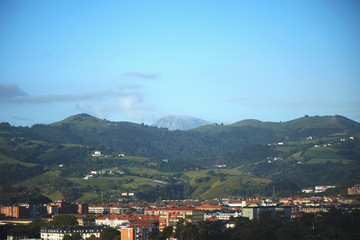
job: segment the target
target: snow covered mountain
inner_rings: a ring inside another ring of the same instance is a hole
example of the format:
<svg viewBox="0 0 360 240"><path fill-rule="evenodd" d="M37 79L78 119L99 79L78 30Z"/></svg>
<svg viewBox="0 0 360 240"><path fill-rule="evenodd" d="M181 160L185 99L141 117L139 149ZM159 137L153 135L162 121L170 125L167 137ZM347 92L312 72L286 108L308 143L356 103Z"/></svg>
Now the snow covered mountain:
<svg viewBox="0 0 360 240"><path fill-rule="evenodd" d="M152 126L156 126L160 128L166 128L170 130L187 130L199 127L205 125L210 124L210 123L204 120L196 118L190 116L178 115L169 115L171 116L166 116L162 118L155 122Z"/></svg>

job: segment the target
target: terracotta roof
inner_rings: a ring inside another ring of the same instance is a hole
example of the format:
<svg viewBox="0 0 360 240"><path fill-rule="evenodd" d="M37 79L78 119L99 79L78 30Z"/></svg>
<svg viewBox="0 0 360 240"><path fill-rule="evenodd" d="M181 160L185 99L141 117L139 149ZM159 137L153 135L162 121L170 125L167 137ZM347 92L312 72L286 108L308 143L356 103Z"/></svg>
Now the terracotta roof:
<svg viewBox="0 0 360 240"><path fill-rule="evenodd" d="M195 208L201 210L214 209L226 209L228 208L223 206L217 205L202 205Z"/></svg>
<svg viewBox="0 0 360 240"><path fill-rule="evenodd" d="M153 227L153 225L157 222L159 221L151 219L146 219L144 220L137 220L130 223L132 224L127 225L126 228L149 228Z"/></svg>
<svg viewBox="0 0 360 240"><path fill-rule="evenodd" d="M103 216L95 219L98 220L107 220L105 219L114 220L130 220L130 217L124 216Z"/></svg>
<svg viewBox="0 0 360 240"><path fill-rule="evenodd" d="M158 218L157 216L149 215L139 215L125 216L119 215L117 216L111 215L109 216L102 216L98 218L95 219L98 220L107 220L105 219L114 220L127 220L131 221L140 220L157 220Z"/></svg>

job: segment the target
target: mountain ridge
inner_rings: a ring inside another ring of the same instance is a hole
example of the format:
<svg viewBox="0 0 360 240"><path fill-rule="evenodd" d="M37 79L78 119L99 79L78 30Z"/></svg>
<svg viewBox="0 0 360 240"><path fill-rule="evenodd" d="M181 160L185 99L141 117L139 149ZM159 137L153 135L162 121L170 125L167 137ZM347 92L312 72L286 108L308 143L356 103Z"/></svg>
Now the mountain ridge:
<svg viewBox="0 0 360 240"><path fill-rule="evenodd" d="M197 128L204 125L210 124L210 123L204 120L197 118L189 116L183 115L170 115L163 117L158 120L150 126L155 126L161 128L166 128L170 130L188 130L192 129Z"/></svg>
<svg viewBox="0 0 360 240"><path fill-rule="evenodd" d="M308 128L320 127L324 127L324 123L328 122L326 127L345 127L345 125L353 127L360 128L360 123L341 115L309 116L308 115L290 120L286 121L275 122L271 121L263 121L256 119L248 119L240 120L230 124L221 124L221 125L214 123L213 124L207 121L197 118L185 115L171 115L160 118L157 122L162 119L192 119L199 120L207 124L202 125L197 128L212 126L246 127L269 127L278 126L282 125L288 127L300 128L299 126L301 125ZM70 123L74 121L85 121L83 120L102 121L115 124L124 123L138 125L145 125L126 121L111 121L103 119L98 118L89 114L84 113L80 113L68 117L64 119L53 123L47 124L49 126L58 126L62 124ZM150 125L151 127L166 128L169 130L172 130L169 128L155 125L156 122ZM34 124L37 125L44 125L42 124Z"/></svg>
<svg viewBox="0 0 360 240"><path fill-rule="evenodd" d="M149 191L148 183L153 183L154 179L174 183L174 178L168 178L168 171L178 172L176 176L178 183L170 192L167 184L159 195L171 192L182 192L177 187L189 184L187 192L179 197L195 196L210 197L236 195L251 196L271 181L293 182L302 187L335 184L358 178L358 172L360 168L360 124L342 116L304 117L285 122L264 122L257 120L243 120L230 125L212 124L185 131L172 131L162 128L128 122L114 122L97 118L87 114L78 114L48 125L38 124L31 127L13 127L6 123L0 123L0 183L12 183L37 186L46 180L46 194L52 194L58 191L52 187L57 181L57 186L64 186L61 191L64 198L79 199L82 192L92 198L94 189L86 187L90 182L82 178L92 170L115 169L125 171L126 175L107 177L107 194L112 194L114 199L118 199L114 186L124 192L136 190L139 196L146 197L144 193L155 192L158 186ZM249 174L264 179L261 183L249 182ZM94 151L100 151L101 155L93 157ZM104 187L102 179L99 183L99 190ZM162 195L166 198L175 199L173 195ZM131 178L135 185L128 185ZM114 180L123 182L114 185ZM185 178L178 178L182 174L186 174ZM225 166L223 170L216 167ZM144 184L140 189L138 184Z"/></svg>
<svg viewBox="0 0 360 240"><path fill-rule="evenodd" d="M61 144L73 144L100 145L110 149L115 149L119 152L124 152L133 155L155 158L168 158L177 161L190 161L200 160L203 156L216 155L229 152L240 151L254 145L263 145L290 140L296 140L310 136L317 137L348 134L360 133L360 124L354 121L341 116L307 117L300 118L286 122L262 122L258 120L244 120L228 125L210 124L184 131L172 131L162 128L129 122L115 122L97 118L87 114L78 114L48 125L37 124L30 128L13 127L13 129L35 139L48 141Z"/></svg>

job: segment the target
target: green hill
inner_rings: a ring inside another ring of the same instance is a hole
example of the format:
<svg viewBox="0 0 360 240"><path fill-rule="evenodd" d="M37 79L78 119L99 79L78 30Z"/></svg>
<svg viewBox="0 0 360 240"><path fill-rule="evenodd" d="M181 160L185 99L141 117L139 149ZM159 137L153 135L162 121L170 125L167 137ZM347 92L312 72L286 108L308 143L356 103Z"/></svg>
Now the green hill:
<svg viewBox="0 0 360 240"><path fill-rule="evenodd" d="M159 198L168 199L195 197L213 197L234 195L253 196L271 193L270 185L275 184L285 191L296 191L300 188L315 185L344 183L357 179L360 168L360 124L341 116L305 117L286 122L263 122L256 120L246 120L227 125L212 124L188 131L172 131L129 122L113 122L101 119L85 114L79 114L49 125L35 125L31 127L13 127L6 123L0 123L0 185L10 184L22 187L41 188L41 193L53 199L64 198L71 200L100 201L103 196L114 202L121 197L121 192L135 191L139 199L155 200ZM92 171L100 171L105 173L88 180L83 178ZM213 169L215 164L226 164L226 169ZM101 155L93 157L94 151L101 151ZM121 158L120 153L126 156Z"/></svg>
<svg viewBox="0 0 360 240"><path fill-rule="evenodd" d="M100 145L121 152L127 152L128 154L144 156L152 158L169 158L173 160L189 161L193 162L202 157L215 154L242 150L253 145L260 144L265 144L290 140L298 140L309 136L318 137L329 136L335 134L350 134L360 132L360 124L341 116L309 117L305 117L283 123L263 122L256 120L245 120L229 125L221 125L213 124L204 126L193 130L185 131L168 131L168 129L152 127L142 124L138 124L127 122L113 122L96 118L86 114L79 114L49 125L35 125L31 128L22 128L16 129L27 136L36 139L66 144L64 143L95 145Z"/></svg>

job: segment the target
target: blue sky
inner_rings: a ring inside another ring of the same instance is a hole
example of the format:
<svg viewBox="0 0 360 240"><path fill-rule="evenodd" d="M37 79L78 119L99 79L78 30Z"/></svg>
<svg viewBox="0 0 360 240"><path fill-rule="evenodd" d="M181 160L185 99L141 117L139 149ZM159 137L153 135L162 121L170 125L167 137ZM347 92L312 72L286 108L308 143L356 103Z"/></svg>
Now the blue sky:
<svg viewBox="0 0 360 240"><path fill-rule="evenodd" d="M360 2L347 0L257 1L151 1L130 0L126 1L39 1L23 1L1 0L0 8L0 122L5 121L13 125L30 126L36 123L51 123L78 113L85 113L113 121L128 121L151 124L161 117L170 114L188 115L214 122L230 123L244 119L254 118L264 121L287 121L306 115L343 115L360 122Z"/></svg>

